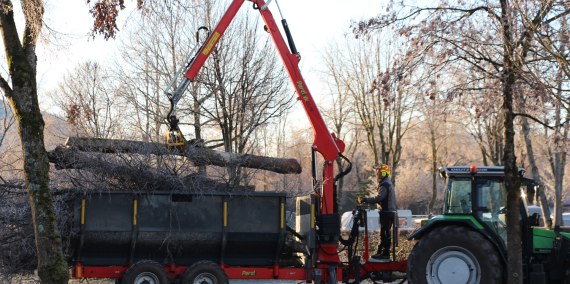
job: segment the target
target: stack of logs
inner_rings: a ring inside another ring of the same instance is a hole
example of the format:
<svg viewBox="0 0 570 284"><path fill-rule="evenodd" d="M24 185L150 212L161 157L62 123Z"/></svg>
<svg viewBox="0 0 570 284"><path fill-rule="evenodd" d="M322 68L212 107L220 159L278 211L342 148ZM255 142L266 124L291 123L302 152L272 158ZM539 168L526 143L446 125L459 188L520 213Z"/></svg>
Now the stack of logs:
<svg viewBox="0 0 570 284"><path fill-rule="evenodd" d="M54 164L57 169L79 169L89 171L93 173L115 179L119 179L132 184L144 184L146 188L151 188L155 190L171 190L175 188L185 190L193 190L189 187L203 186L207 185L210 190L220 190L228 185L227 184L212 180L203 175L194 173L185 177L177 178L150 167L131 167L114 163L104 156L110 154L154 155L158 156L171 155L182 156L196 166L210 165L222 167L235 166L265 170L282 174L296 174L301 173L301 166L297 160L289 158L277 158L245 154L241 154L218 151L209 148L186 144L183 149L173 149L159 143L123 140L70 137L63 146L59 146L49 152L50 162Z"/></svg>

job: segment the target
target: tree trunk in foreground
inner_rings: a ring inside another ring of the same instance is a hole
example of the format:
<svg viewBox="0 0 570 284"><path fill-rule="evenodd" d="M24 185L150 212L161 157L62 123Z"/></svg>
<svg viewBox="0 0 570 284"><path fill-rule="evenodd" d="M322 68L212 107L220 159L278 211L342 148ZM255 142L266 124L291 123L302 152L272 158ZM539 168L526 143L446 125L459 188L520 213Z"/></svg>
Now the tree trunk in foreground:
<svg viewBox="0 0 570 284"><path fill-rule="evenodd" d="M43 13L43 3L39 0L22 0L21 5L25 19L25 31L21 41L16 28L12 3L8 0L3 0L0 5L0 29L2 33L7 60L11 85L0 74L0 87L8 100L19 127L19 135L22 146L25 179L27 195L31 210L38 264L38 274L42 283L47 284L60 284L67 283L69 276L68 265L63 255L61 238L57 226L52 194L49 187L49 163L47 153L44 146L44 123L38 102L36 80L36 56L35 52L36 42L42 25Z"/></svg>
<svg viewBox="0 0 570 284"><path fill-rule="evenodd" d="M513 89L516 79L514 42L511 28L512 28L509 4L507 0L501 0L501 16L502 26L503 48L502 92L503 98L502 110L504 117L505 142L503 156L503 164L505 168L505 185L507 192L507 252L508 256L507 269L507 283L514 284L519 283L523 283L522 254L520 214L520 180L516 163L515 144L514 140L515 136L513 104Z"/></svg>

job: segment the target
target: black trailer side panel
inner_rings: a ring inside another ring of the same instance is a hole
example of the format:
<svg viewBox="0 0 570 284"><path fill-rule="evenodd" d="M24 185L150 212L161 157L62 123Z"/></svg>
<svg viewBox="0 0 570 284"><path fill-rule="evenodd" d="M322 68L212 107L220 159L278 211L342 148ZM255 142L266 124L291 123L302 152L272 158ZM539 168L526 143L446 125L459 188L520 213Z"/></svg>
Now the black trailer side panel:
<svg viewBox="0 0 570 284"><path fill-rule="evenodd" d="M134 259L151 259L161 263L176 263L180 265L187 265L199 260L207 260L218 261L220 256L221 242L222 216L223 211L222 196L165 195L144 195L140 197L139 229L136 247L134 254Z"/></svg>
<svg viewBox="0 0 570 284"><path fill-rule="evenodd" d="M274 265L282 248L283 235L286 229L283 227L285 194L265 193L199 195L191 194L157 192L140 194L107 192L103 194L94 195L76 201L75 220L79 232L74 261L93 266L125 265L144 259L153 260L163 264L172 263L179 265L189 265L200 260L209 260L230 265L255 266Z"/></svg>
<svg viewBox="0 0 570 284"><path fill-rule="evenodd" d="M133 229L133 199L131 195L123 195L94 195L85 200L84 216L83 221L84 225L80 236L82 244L81 249L79 252L81 257L89 260L88 262L93 265L118 265L126 263L128 259L131 240L131 232ZM77 220L76 224L80 224L82 220ZM78 205L81 209L81 201Z"/></svg>
<svg viewBox="0 0 570 284"><path fill-rule="evenodd" d="M275 251L280 230L280 203L279 199L272 196L259 196L255 197L245 196L240 196L229 199L227 238L226 252L224 262L230 265L241 265L260 266L273 264L275 259Z"/></svg>

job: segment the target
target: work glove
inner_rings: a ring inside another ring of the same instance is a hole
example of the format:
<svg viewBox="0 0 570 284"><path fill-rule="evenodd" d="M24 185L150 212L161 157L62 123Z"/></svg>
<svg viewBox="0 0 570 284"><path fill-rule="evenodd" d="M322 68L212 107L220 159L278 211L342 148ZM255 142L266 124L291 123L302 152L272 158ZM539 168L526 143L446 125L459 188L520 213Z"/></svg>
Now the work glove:
<svg viewBox="0 0 570 284"><path fill-rule="evenodd" d="M364 201L362 196L358 196L357 198L357 202L360 206Z"/></svg>

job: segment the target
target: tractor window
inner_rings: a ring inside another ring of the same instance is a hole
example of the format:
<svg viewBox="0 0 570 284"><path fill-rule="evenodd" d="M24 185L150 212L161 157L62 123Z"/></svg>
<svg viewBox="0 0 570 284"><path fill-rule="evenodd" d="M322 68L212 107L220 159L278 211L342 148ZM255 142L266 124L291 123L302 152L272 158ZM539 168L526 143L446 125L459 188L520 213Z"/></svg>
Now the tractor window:
<svg viewBox="0 0 570 284"><path fill-rule="evenodd" d="M446 206L444 210L446 214L462 214L471 213L472 211L471 204L472 206L471 197L471 180L468 178L460 179L462 178L451 178L448 180Z"/></svg>
<svg viewBox="0 0 570 284"><path fill-rule="evenodd" d="M502 181L496 180L490 180L488 179L483 181L476 181L476 185L478 194L478 206L482 208L483 211L490 212L495 212L505 207L506 205L506 190Z"/></svg>
<svg viewBox="0 0 570 284"><path fill-rule="evenodd" d="M487 179L485 180L476 180L475 184L476 184L477 199L476 203L478 208L477 213L478 217L492 229L498 235L506 242L506 215L507 193L504 184L501 180L493 180Z"/></svg>

